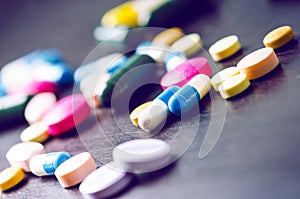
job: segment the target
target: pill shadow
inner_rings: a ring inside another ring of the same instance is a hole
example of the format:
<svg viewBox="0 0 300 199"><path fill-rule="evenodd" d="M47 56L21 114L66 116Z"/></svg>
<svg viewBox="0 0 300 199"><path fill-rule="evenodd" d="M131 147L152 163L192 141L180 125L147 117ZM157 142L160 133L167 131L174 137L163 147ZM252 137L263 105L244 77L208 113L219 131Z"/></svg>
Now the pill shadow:
<svg viewBox="0 0 300 199"><path fill-rule="evenodd" d="M284 71L281 64L279 63L276 68L275 68L267 74L254 80L251 80L252 83L257 83L267 81L271 81L276 79L279 80L283 78L284 76ZM278 86L277 84L276 86Z"/></svg>
<svg viewBox="0 0 300 199"><path fill-rule="evenodd" d="M27 184L29 180L29 177L26 173L25 176L23 180L15 186L7 190L1 192L5 193L9 194L7 193L11 193L15 191L16 191L21 188Z"/></svg>
<svg viewBox="0 0 300 199"><path fill-rule="evenodd" d="M287 54L292 54L299 51L299 39L300 38L296 37L294 38L290 41L284 45L279 48L278 48L274 50L277 55L279 56Z"/></svg>
<svg viewBox="0 0 300 199"><path fill-rule="evenodd" d="M6 122L0 120L0 134L3 131L7 131L13 129L15 129L17 127L21 127L23 125L28 124L24 117L22 116L15 116L14 118L10 118L8 122L7 120Z"/></svg>

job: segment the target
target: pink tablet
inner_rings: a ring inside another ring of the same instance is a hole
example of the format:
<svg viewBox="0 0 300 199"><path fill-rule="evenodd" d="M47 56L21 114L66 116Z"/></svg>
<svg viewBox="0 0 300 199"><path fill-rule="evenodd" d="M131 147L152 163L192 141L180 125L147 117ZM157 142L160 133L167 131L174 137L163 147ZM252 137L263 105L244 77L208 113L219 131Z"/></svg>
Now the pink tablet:
<svg viewBox="0 0 300 199"><path fill-rule="evenodd" d="M202 57L195 57L184 62L172 70L166 73L162 78L160 83L163 89L165 89L172 85L175 85L181 87L184 85L197 74L204 74L210 77L211 77L212 73L212 70L206 58Z"/></svg>
<svg viewBox="0 0 300 199"><path fill-rule="evenodd" d="M48 133L51 135L59 135L64 133L72 129L82 123L89 115L91 111L91 110L84 97L80 94L74 94L76 95L71 95L64 98L58 101L52 109L45 113L42 119L42 120L48 127Z"/></svg>

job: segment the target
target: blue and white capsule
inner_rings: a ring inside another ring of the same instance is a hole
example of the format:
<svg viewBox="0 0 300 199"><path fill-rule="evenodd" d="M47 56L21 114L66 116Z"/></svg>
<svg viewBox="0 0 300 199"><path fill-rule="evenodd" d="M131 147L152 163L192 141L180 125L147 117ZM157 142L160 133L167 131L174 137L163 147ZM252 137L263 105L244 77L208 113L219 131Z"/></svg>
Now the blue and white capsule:
<svg viewBox="0 0 300 199"><path fill-rule="evenodd" d="M60 165L67 160L72 157L70 153L66 152L53 152L51 153L43 154L34 156L30 161L29 168L30 166L30 170L34 175L39 176L43 176L54 175L55 170L57 169L59 165Z"/></svg>
<svg viewBox="0 0 300 199"><path fill-rule="evenodd" d="M192 109L209 91L212 87L210 79L207 75L201 74L197 74L199 75L194 76L188 83L181 88L172 96L168 102L168 107L170 112L178 116L182 115L186 113Z"/></svg>
<svg viewBox="0 0 300 199"><path fill-rule="evenodd" d="M168 102L171 97L172 96L179 90L179 86L170 86L154 99L150 105L145 109L142 111L138 117L138 123L139 127L148 132L150 132L158 128L159 126L164 124L167 118L168 114Z"/></svg>

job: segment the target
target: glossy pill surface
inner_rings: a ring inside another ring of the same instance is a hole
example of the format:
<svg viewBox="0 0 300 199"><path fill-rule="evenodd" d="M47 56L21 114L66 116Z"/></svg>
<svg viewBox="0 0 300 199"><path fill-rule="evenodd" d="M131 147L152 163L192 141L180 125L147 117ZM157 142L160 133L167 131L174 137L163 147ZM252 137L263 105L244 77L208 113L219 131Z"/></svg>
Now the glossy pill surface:
<svg viewBox="0 0 300 199"><path fill-rule="evenodd" d="M179 87L175 86L171 86L165 90L153 100L149 106L148 106L139 114L138 119L138 126L144 130L148 132L150 132L162 126L165 122L167 118L168 114L168 102L171 96L178 91Z"/></svg>
<svg viewBox="0 0 300 199"><path fill-rule="evenodd" d="M182 29L177 27L173 27L165 30L161 32L154 37L152 41L154 43L160 44L164 44L168 46L169 46L175 42L176 40L180 39L183 35L183 31Z"/></svg>
<svg viewBox="0 0 300 199"><path fill-rule="evenodd" d="M202 48L202 42L199 34L195 33L193 33L188 35L187 35L179 39L172 44L170 48L171 48L171 50L176 52L180 52L186 55L186 56L190 56L192 55Z"/></svg>
<svg viewBox="0 0 300 199"><path fill-rule="evenodd" d="M55 170L64 162L70 158L72 157L70 153L66 152L50 152L52 153L43 154L34 156L30 161L30 164L29 164L31 172L35 175L37 176L41 176L54 175Z"/></svg>
<svg viewBox="0 0 300 199"><path fill-rule="evenodd" d="M267 47L272 47L270 48L276 49L284 45L293 39L295 35L293 29L289 26L282 26L273 30L266 35L263 40L263 44Z"/></svg>
<svg viewBox="0 0 300 199"><path fill-rule="evenodd" d="M42 123L43 121L48 127L48 133L51 135L59 135L68 131L72 129L83 122L89 115L91 111L91 110L84 97L80 94L74 94L76 95L71 95L63 98L58 101L52 109L45 113L42 119Z"/></svg>
<svg viewBox="0 0 300 199"><path fill-rule="evenodd" d="M239 94L246 90L250 85L250 83L248 79L247 78L246 74L238 74L228 79L222 83L221 84L218 88L219 91L222 97L222 98L227 99L234 96Z"/></svg>
<svg viewBox="0 0 300 199"><path fill-rule="evenodd" d="M93 158L90 153L86 152L83 152L72 157L62 163L55 171L55 175L62 187L66 188L69 187L73 186L80 183L87 176L97 168L97 166Z"/></svg>
<svg viewBox="0 0 300 199"><path fill-rule="evenodd" d="M80 185L79 190L84 197L85 198L107 198L112 196L124 189L132 181L133 177L133 175L124 172L120 170L114 166L114 162L112 162L102 166L87 176Z"/></svg>
<svg viewBox="0 0 300 199"><path fill-rule="evenodd" d="M179 116L184 114L191 110L209 91L211 89L211 85L210 78L207 76L203 74L199 74L194 77L184 86L177 91L170 99L168 103L168 107L170 112L174 114Z"/></svg>
<svg viewBox="0 0 300 199"><path fill-rule="evenodd" d="M140 105L133 110L130 115L130 119L132 123L136 126L138 126L138 117L142 111L152 103L152 101L148 101L150 102L146 102Z"/></svg>
<svg viewBox="0 0 300 199"><path fill-rule="evenodd" d="M158 139L138 139L134 140L128 141L119 145L113 149L113 157L114 161L118 163L126 170L132 172L147 172L154 171L160 169L168 164L170 160L170 155L171 149L168 143Z"/></svg>
<svg viewBox="0 0 300 199"><path fill-rule="evenodd" d="M227 36L217 41L209 48L209 52L212 57L214 61L220 61L231 56L241 49L241 46L238 37L235 35L229 35L231 36Z"/></svg>
<svg viewBox="0 0 300 199"><path fill-rule="evenodd" d="M188 60L181 64L171 71L170 71L163 76L160 83L163 89L165 89L172 85L175 85L181 87L185 85L188 81L198 74L204 74L210 77L212 74L212 70L206 58L202 57L197 57Z"/></svg>
<svg viewBox="0 0 300 199"><path fill-rule="evenodd" d="M23 168L15 167L9 167L0 172L0 190L3 191L7 190L11 188L12 188L18 184L24 179L25 175L22 169Z"/></svg>
<svg viewBox="0 0 300 199"><path fill-rule="evenodd" d="M53 107L57 101L56 98L55 94L54 94L50 92L44 92L46 93L41 93L36 95L30 100L26 106L24 113L25 118L29 124L32 124L38 122L42 119L43 114Z"/></svg>
<svg viewBox="0 0 300 199"><path fill-rule="evenodd" d="M19 167L23 169L26 172L30 172L29 163L31 158L36 155L45 153L44 147L42 144L35 142L25 142L23 143L19 143L11 147L7 153L6 152L6 157L11 166L15 167Z"/></svg>
<svg viewBox="0 0 300 199"><path fill-rule="evenodd" d="M23 130L20 136L20 138L22 141L23 142L37 142L42 143L48 139L49 137L48 131L48 127L44 124L41 122L37 122L39 123L35 123L29 126Z"/></svg>
<svg viewBox="0 0 300 199"><path fill-rule="evenodd" d="M211 82L213 87L217 92L218 90L218 88L222 82L223 82L231 77L240 73L237 67L229 67L220 71L211 78Z"/></svg>
<svg viewBox="0 0 300 199"><path fill-rule="evenodd" d="M265 47L267 48L262 48L251 53L246 56L237 63L237 68L239 69L240 73L244 73L247 75L247 79L249 80L253 80L263 76L272 71L279 63L279 61L273 49L269 47Z"/></svg>
<svg viewBox="0 0 300 199"><path fill-rule="evenodd" d="M153 58L156 62L161 63L163 63L165 57L167 52L168 52L169 48L168 46L164 44L160 44L148 42L146 41L147 42L143 42L137 46L135 54L143 54L148 55Z"/></svg>

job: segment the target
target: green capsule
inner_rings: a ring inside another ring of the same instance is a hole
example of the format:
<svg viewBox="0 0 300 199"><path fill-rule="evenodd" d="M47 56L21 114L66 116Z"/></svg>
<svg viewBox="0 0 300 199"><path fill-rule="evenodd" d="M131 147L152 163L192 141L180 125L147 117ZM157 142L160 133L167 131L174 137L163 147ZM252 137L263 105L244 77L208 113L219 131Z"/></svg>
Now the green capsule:
<svg viewBox="0 0 300 199"><path fill-rule="evenodd" d="M99 95L100 104L103 106L108 106L108 108L111 104L111 102L112 94L116 84L123 75L128 72L132 69L136 67L140 66L144 64L155 63L155 62L150 56L146 55L132 55L128 60L123 67L114 73L111 77L106 83L105 87L102 92L102 93L97 94ZM130 85L125 85L121 85L122 88L119 88L120 86L119 84L118 89L121 91L120 95L125 92ZM140 76L133 77L132 79L137 78L143 78L141 74ZM133 82L128 82L128 84L130 84ZM143 74L146 75L148 74Z"/></svg>

